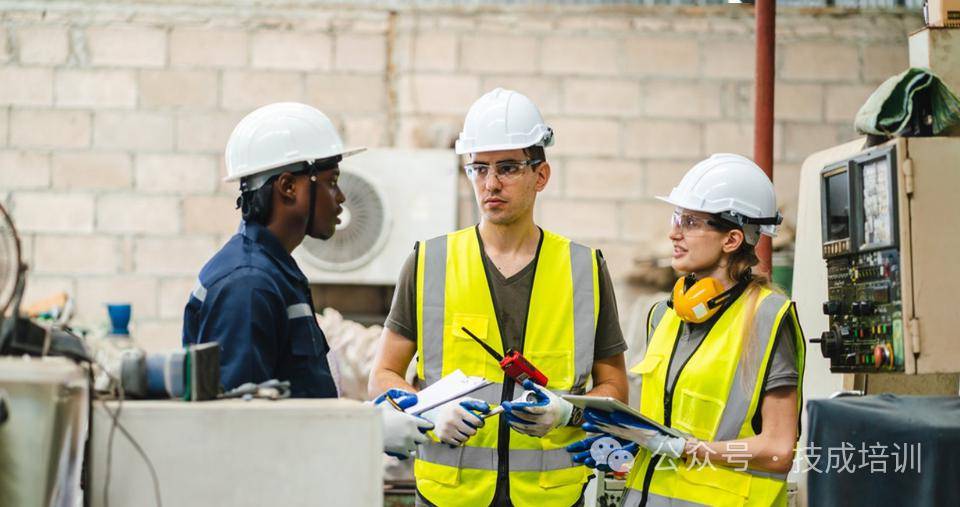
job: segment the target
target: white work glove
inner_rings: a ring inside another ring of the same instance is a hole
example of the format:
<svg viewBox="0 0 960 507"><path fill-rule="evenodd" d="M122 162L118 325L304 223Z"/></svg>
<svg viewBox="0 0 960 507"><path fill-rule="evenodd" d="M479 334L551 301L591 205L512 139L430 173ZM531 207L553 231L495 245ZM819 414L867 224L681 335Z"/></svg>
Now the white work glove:
<svg viewBox="0 0 960 507"><path fill-rule="evenodd" d="M446 403L423 415L435 423L434 433L441 442L454 446L462 445L472 436L476 434L478 429L484 426L485 421L479 416L490 411L489 405L484 401L472 398L464 398Z"/></svg>
<svg viewBox="0 0 960 507"><path fill-rule="evenodd" d="M418 444L424 443L429 439L424 433L433 428L433 424L427 420L398 410L385 400L389 395L403 410L417 403L417 395L398 389L390 389L375 400L374 404L379 408L383 427L383 448L385 453L400 459L407 459L416 449Z"/></svg>
<svg viewBox="0 0 960 507"><path fill-rule="evenodd" d="M610 413L592 409L588 409L583 412L586 423L582 424L585 431L595 433L604 433L634 442L655 454L678 458L682 456L687 442L685 438L675 437L664 434L640 420L629 415L618 412Z"/></svg>
<svg viewBox="0 0 960 507"><path fill-rule="evenodd" d="M572 404L547 389L542 387L528 379L523 382L523 387L527 390L516 399L502 404L508 421L512 428L521 433L531 436L542 437L551 430L565 425L569 422L573 408Z"/></svg>

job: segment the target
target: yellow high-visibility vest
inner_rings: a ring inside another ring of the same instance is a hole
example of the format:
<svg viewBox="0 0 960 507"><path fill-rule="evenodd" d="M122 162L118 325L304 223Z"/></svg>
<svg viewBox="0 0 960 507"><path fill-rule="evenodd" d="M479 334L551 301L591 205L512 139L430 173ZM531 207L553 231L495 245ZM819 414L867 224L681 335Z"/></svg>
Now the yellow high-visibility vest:
<svg viewBox="0 0 960 507"><path fill-rule="evenodd" d="M503 344L490 289L485 273L477 227L472 227L419 243L417 257L417 375L425 387L458 369L468 376L480 376L494 383L470 395L496 406L504 400L504 375L497 362L460 329L464 326L502 355ZM419 447L414 469L418 492L437 506L484 506L493 501L499 468L509 475L511 502L518 507L572 506L580 497L589 470L574 464L564 447L586 436L578 427L560 427L538 439L508 430L508 448L497 451L501 417L493 417L463 446L453 448L434 439ZM599 302L597 251L544 230L536 259L534 279L523 342L523 354L548 377L548 388L557 393L583 393L592 369Z"/></svg>
<svg viewBox="0 0 960 507"><path fill-rule="evenodd" d="M748 438L757 434L754 421L762 394L767 370L776 345L777 330L787 314L791 314L796 341L798 378L798 414L802 401L802 388L805 346L793 303L783 296L767 289L747 290L722 314L677 376L669 398L665 386L672 354L681 330L681 319L663 301L653 308L649 319L652 333L644 359L630 371L641 376L640 411L658 421L690 434L702 441L723 441ZM686 462L656 455L642 448L627 479L627 490L621 506L754 506L787 505L786 475L751 469L740 471L734 467L717 464L689 466ZM744 340L744 319L749 318L748 307L754 303L752 332L748 340Z"/></svg>

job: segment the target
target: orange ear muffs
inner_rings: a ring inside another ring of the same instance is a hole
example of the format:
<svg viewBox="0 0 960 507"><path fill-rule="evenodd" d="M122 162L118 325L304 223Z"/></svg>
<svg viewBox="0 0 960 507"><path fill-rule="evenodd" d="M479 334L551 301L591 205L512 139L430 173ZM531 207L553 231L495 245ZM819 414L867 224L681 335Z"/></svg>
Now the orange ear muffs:
<svg viewBox="0 0 960 507"><path fill-rule="evenodd" d="M722 285L714 278L708 277L696 281L689 289L685 289L685 278L678 279L673 290L673 309L682 320L691 323L700 323L704 322L714 315L721 305L714 303L714 299L722 295L725 291Z"/></svg>

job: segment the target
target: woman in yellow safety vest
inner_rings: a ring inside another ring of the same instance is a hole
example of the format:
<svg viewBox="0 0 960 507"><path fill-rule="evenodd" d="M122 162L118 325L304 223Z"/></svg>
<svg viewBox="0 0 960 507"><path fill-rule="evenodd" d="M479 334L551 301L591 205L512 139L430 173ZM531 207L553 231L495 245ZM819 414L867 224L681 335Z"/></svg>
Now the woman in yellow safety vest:
<svg viewBox="0 0 960 507"><path fill-rule="evenodd" d="M687 275L677 281L669 300L657 303L648 313L647 348L643 360L630 370L641 380L639 411L650 419L675 430L671 436L634 416L588 409L585 413L587 431L601 433L569 446L575 460L596 467L616 469L624 464L623 451L610 453L611 441L607 437L617 437L626 451L635 453L621 506L695 506L786 505L786 476L791 467L798 437L805 346L793 302L771 288L767 278L751 270L759 262L754 249L761 235L774 236L781 220L772 183L755 163L740 155L716 154L694 166L666 198L657 197L675 206L669 238L673 245L672 267Z"/></svg>

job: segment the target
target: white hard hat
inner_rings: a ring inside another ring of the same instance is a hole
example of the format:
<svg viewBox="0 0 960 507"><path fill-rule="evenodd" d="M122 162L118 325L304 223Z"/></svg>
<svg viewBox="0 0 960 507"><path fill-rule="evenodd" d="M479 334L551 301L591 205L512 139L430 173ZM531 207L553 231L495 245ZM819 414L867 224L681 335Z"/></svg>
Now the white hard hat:
<svg viewBox="0 0 960 507"><path fill-rule="evenodd" d="M553 144L553 131L545 123L536 105L527 97L517 92L500 88L496 88L480 97L470 108L465 119L463 129L454 145L457 154L464 154L505 150L522 149L537 145L546 147Z"/></svg>
<svg viewBox="0 0 960 507"><path fill-rule="evenodd" d="M227 176L224 180L228 182L256 176L247 188L251 190L260 187L279 168L299 162L311 162L339 155L345 157L358 153L366 148L345 148L330 119L320 111L305 104L290 102L283 102L263 106L250 113L241 120L231 134L225 152Z"/></svg>
<svg viewBox="0 0 960 507"><path fill-rule="evenodd" d="M760 233L774 238L782 218L777 208L774 187L771 181L757 164L744 156L719 152L698 163L686 173L678 186L674 187L668 197L656 196L661 200L681 208L718 215L725 220L740 226L744 230L746 242L756 244Z"/></svg>

